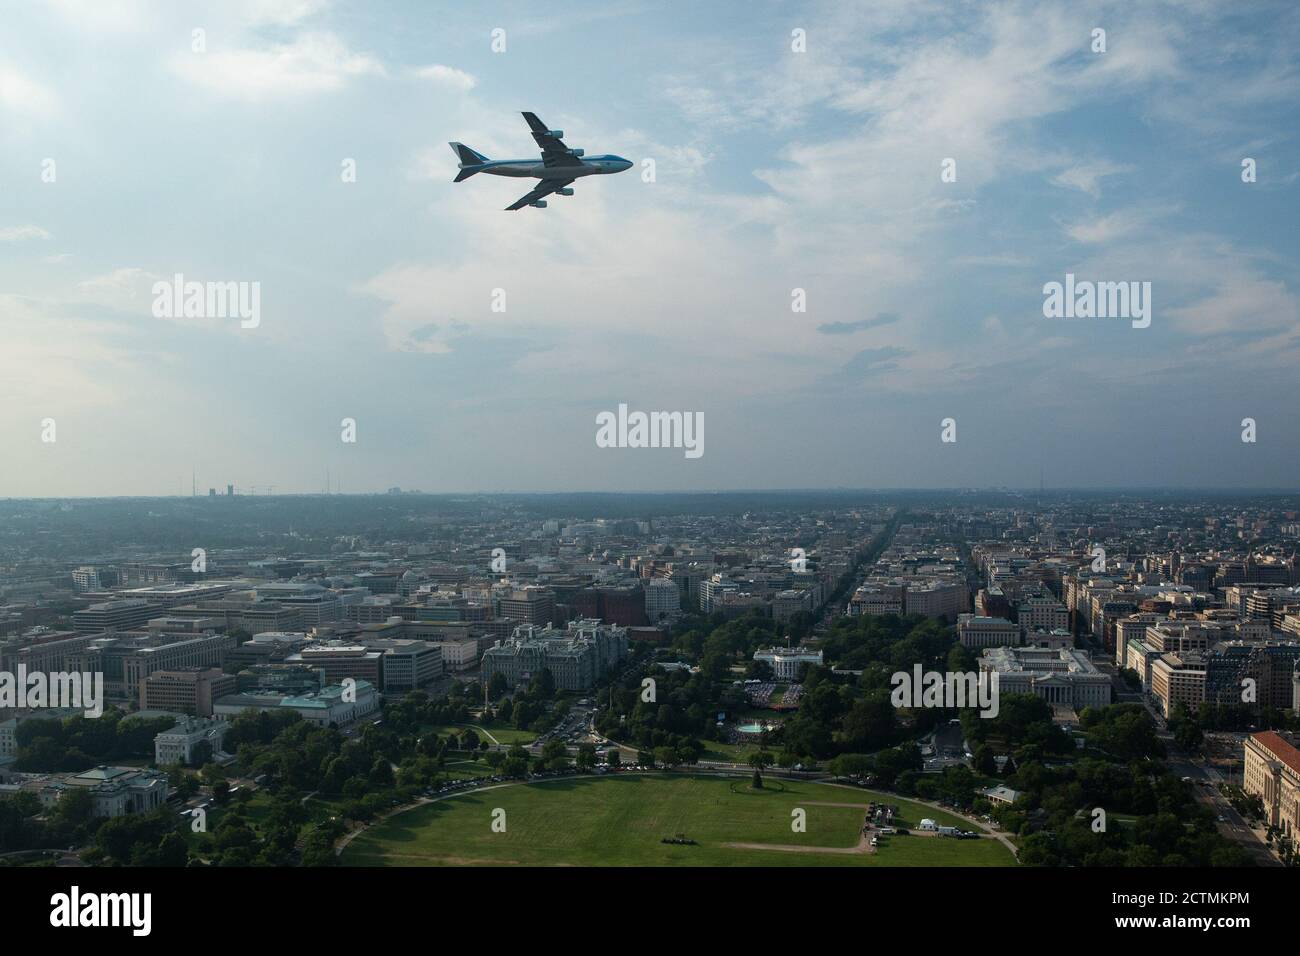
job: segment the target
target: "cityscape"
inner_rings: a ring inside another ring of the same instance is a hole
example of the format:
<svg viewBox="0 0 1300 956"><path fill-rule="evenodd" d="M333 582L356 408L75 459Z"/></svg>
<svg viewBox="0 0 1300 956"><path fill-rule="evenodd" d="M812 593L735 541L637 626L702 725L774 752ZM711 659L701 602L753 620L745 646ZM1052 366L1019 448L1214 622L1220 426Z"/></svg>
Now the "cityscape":
<svg viewBox="0 0 1300 956"><path fill-rule="evenodd" d="M199 926L266 945L375 946L400 915L421 933L493 909L593 917L578 935L621 942L625 922L689 914L720 936L741 921L788 947L845 918L956 944L1182 930L1217 936L1289 927L1300 838L1300 419L1294 415L1300 359L1300 6L1290 0L713 0L42 0L5 9L0 52L0 856L8 930L148 937L188 946ZM805 919L775 919L759 905L774 897Z"/></svg>
<svg viewBox="0 0 1300 956"><path fill-rule="evenodd" d="M212 496L0 502L0 809L6 861L74 866L407 866L522 864L974 866L1294 866L1300 815L1300 497L1076 492L785 492L708 495L432 496L394 491L383 496Z"/></svg>

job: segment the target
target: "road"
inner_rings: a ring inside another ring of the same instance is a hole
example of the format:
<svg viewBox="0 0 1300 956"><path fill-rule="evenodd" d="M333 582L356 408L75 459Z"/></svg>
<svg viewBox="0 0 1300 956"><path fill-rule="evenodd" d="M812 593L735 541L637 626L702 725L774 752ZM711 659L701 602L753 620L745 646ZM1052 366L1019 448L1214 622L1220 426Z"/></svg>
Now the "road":
<svg viewBox="0 0 1300 956"><path fill-rule="evenodd" d="M1254 866L1283 866L1266 844L1261 832L1253 830L1219 789L1220 785L1228 782L1218 770L1179 749L1162 715L1156 710L1149 699L1143 699L1142 703L1154 719L1157 729L1157 735L1167 749L1166 764L1176 776L1190 778L1197 800L1209 806L1216 816L1216 828L1220 834L1237 845L1248 857Z"/></svg>

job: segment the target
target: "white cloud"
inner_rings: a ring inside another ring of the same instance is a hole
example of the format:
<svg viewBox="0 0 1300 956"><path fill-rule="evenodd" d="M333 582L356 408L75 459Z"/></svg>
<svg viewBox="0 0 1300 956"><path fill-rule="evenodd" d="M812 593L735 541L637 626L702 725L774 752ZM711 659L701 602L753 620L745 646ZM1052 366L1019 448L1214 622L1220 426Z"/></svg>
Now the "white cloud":
<svg viewBox="0 0 1300 956"><path fill-rule="evenodd" d="M1128 235L1135 231L1147 220L1140 212L1125 210L1074 224L1066 228L1066 233L1077 242L1093 244L1110 242Z"/></svg>
<svg viewBox="0 0 1300 956"><path fill-rule="evenodd" d="M1053 184L1081 191L1097 199L1100 195L1100 181L1105 178L1133 171L1134 167L1127 165L1114 163L1104 159L1077 164L1064 169L1050 180Z"/></svg>
<svg viewBox="0 0 1300 956"><path fill-rule="evenodd" d="M0 227L0 242L14 242L32 239L48 239L52 238L51 234L41 227L29 225L22 226Z"/></svg>
<svg viewBox="0 0 1300 956"><path fill-rule="evenodd" d="M1268 329L1290 328L1293 332L1300 321L1300 303L1283 282L1248 273L1237 273L1217 279L1208 295L1187 306L1170 309L1170 314L1179 328L1191 334L1206 335L1221 333L1256 333Z"/></svg>
<svg viewBox="0 0 1300 956"><path fill-rule="evenodd" d="M289 96L330 92L340 89L350 80L367 75L381 75L385 72L379 60L368 54L351 52L338 37L329 33L317 32L302 35L289 42L262 48L222 49L209 39L208 52L200 54L187 52L176 55L170 61L172 69L186 80L215 94L251 100L281 96Z"/></svg>
<svg viewBox="0 0 1300 956"><path fill-rule="evenodd" d="M291 25L316 15L328 6L328 0L244 0L245 16L250 23L257 24Z"/></svg>
<svg viewBox="0 0 1300 956"><path fill-rule="evenodd" d="M146 362L131 350L119 346L113 341L120 330L108 323L87 320L62 314L51 314L46 303L24 297L0 294L0 314L3 318L5 348L0 349L0 422L15 435L41 417L32 413L50 414L63 410L121 403L124 399L124 383L136 382Z"/></svg>
<svg viewBox="0 0 1300 956"><path fill-rule="evenodd" d="M9 65L0 64L0 106L9 110L37 115L47 115L55 111L58 105L58 97L52 90Z"/></svg>
<svg viewBox="0 0 1300 956"><path fill-rule="evenodd" d="M139 267L124 267L77 282L75 287L74 302L99 305L116 311L136 313L145 316L151 315L152 283L160 277Z"/></svg>
<svg viewBox="0 0 1300 956"><path fill-rule="evenodd" d="M440 86L467 92L475 87L477 83L476 78L470 73L450 66L439 64L433 64L415 69L412 73L419 78L430 81Z"/></svg>

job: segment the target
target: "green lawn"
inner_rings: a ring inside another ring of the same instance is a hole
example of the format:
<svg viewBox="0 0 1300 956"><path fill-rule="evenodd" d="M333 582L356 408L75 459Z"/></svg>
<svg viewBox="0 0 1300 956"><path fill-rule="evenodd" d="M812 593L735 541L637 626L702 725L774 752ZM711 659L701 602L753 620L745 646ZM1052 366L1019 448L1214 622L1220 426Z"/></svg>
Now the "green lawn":
<svg viewBox="0 0 1300 956"><path fill-rule="evenodd" d="M451 759L447 761L443 772L451 780L479 778L492 775L497 772L489 764L482 760L458 759Z"/></svg>
<svg viewBox="0 0 1300 956"><path fill-rule="evenodd" d="M760 749L757 743L746 743L734 744L716 741L704 741L705 749L702 753L700 759L707 761L745 763L750 755ZM780 748L772 747L768 752L772 752Z"/></svg>
<svg viewBox="0 0 1300 956"><path fill-rule="evenodd" d="M441 800L398 815L358 836L343 853L342 863L354 866L520 865L781 866L833 865L866 866L960 866L1014 865L1012 856L1000 843L987 839L962 841L926 836L887 837L876 854L825 852L826 848L852 849L858 845L865 804L878 799L898 805L904 826L914 826L923 816L954 824L948 815L896 798L850 788L770 778L768 790L749 792L748 779L676 775L621 775L598 779L564 779L481 790ZM727 846L733 842L807 847L801 852ZM806 833L793 833L791 811L799 806L806 811ZM492 832L493 810L506 811L506 833ZM674 846L659 841L680 834L697 841L698 846Z"/></svg>
<svg viewBox="0 0 1300 956"><path fill-rule="evenodd" d="M517 729L509 724L499 721L494 721L489 723L467 723L451 725L435 725L422 728L424 732L432 732L444 737L453 732L459 732L469 728L474 729L481 739L488 739L490 743L492 738L504 745L518 744L525 745L531 743L537 738L537 734L530 731ZM487 737L484 733L492 735Z"/></svg>

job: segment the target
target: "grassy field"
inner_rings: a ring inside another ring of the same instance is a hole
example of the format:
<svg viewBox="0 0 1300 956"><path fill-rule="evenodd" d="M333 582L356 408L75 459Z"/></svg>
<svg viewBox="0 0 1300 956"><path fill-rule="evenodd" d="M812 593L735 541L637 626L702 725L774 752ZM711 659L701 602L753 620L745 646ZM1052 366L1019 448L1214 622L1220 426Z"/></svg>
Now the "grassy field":
<svg viewBox="0 0 1300 956"><path fill-rule="evenodd" d="M929 836L885 837L877 853L857 852L865 804L877 799L900 806L900 825L913 827L923 816L954 824L953 817L901 799L849 788L769 778L769 789L750 792L747 778L621 775L598 779L563 779L482 790L431 803L398 815L359 835L343 853L342 863L353 866L528 865L763 866L971 866L1014 865L1007 848L992 839L960 841ZM792 809L806 811L806 833L791 832ZM493 811L505 809L506 833L492 832ZM699 843L695 846L667 845L660 840L680 834ZM797 852L731 844L799 847Z"/></svg>
<svg viewBox="0 0 1300 956"><path fill-rule="evenodd" d="M434 725L423 728L424 732L433 732L443 737L453 732L460 732L466 729L474 729L481 739L495 740L504 745L520 744L525 745L531 743L537 738L537 734L530 731L517 729L505 722L496 721L485 724L479 723L467 723L452 725Z"/></svg>
<svg viewBox="0 0 1300 956"><path fill-rule="evenodd" d="M443 772L450 780L478 778L492 775L497 772L489 764L482 760L459 759L453 758L446 763Z"/></svg>
<svg viewBox="0 0 1300 956"><path fill-rule="evenodd" d="M750 754L757 752L761 748L755 743L748 743L734 744L716 741L704 741L705 747L700 759L707 761L745 763Z"/></svg>

